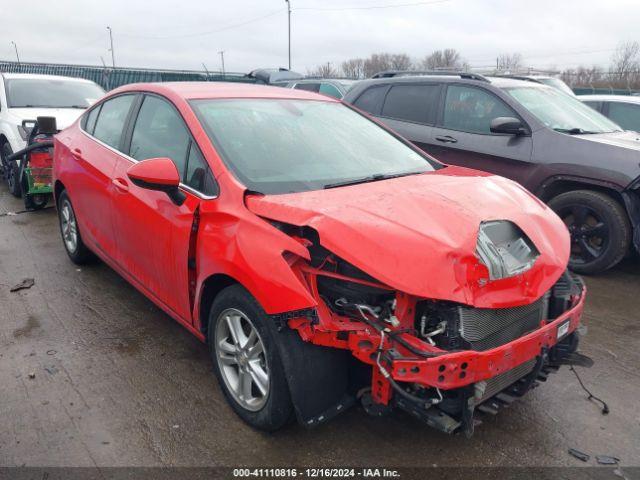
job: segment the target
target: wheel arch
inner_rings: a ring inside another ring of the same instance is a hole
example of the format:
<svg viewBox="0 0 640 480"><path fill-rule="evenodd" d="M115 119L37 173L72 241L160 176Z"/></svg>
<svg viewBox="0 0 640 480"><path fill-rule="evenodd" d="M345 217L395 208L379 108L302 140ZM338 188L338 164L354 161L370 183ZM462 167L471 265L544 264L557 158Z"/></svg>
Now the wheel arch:
<svg viewBox="0 0 640 480"><path fill-rule="evenodd" d="M588 190L597 191L608 195L618 202L629 214L622 194L622 190L618 185L593 179L567 176L561 176L559 177L552 177L543 183L536 193L541 200L547 203L553 198L563 193L578 190Z"/></svg>
<svg viewBox="0 0 640 480"><path fill-rule="evenodd" d="M199 328L205 338L208 338L208 318L209 312L214 301L218 294L227 287L238 284L251 293L239 280L225 273L215 273L206 278L202 283L200 296L197 303L198 309L197 317L200 323Z"/></svg>
<svg viewBox="0 0 640 480"><path fill-rule="evenodd" d="M56 180L54 186L54 201L56 205L61 194L66 188L64 184L59 180Z"/></svg>

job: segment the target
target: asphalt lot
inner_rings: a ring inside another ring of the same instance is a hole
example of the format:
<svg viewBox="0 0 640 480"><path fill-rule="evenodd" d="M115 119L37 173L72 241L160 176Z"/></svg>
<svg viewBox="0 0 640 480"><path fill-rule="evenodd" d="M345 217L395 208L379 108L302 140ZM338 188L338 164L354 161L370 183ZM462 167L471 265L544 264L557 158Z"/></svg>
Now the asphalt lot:
<svg viewBox="0 0 640 480"><path fill-rule="evenodd" d="M380 466L483 465L577 466L585 464L566 454L570 446L591 454L609 454L620 458L622 465L640 467L640 262L634 257L601 277L587 278L589 293L584 321L589 330L581 350L597 362L591 370L579 369L588 388L608 402L612 412L604 417L580 388L567 367L495 417L486 417L472 439L441 434L400 413L380 419L368 417L360 408L352 409L328 424L310 431L294 425L272 435L256 432L240 421L227 405L213 375L206 348L103 263L79 269L69 261L60 241L55 209L6 216L7 212L22 210L22 202L10 196L4 184L0 190L0 466L317 466ZM10 288L26 277L35 278L34 287L10 294Z"/></svg>

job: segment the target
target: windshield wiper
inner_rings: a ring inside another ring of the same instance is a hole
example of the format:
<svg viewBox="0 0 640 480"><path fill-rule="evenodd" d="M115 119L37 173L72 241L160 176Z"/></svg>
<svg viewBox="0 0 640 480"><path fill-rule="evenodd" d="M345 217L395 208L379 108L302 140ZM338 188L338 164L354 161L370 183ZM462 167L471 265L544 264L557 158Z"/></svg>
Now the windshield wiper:
<svg viewBox="0 0 640 480"><path fill-rule="evenodd" d="M422 173L424 172L404 172L406 173L390 174L376 174L360 178L333 183L327 184L322 188L326 189L335 188L339 187L359 184L372 182L407 176Z"/></svg>
<svg viewBox="0 0 640 480"><path fill-rule="evenodd" d="M583 130L585 129L575 127L575 128L568 129L562 128L554 128L554 130L559 132L561 133L565 133L571 135L595 134L601 133L602 132L591 131Z"/></svg>

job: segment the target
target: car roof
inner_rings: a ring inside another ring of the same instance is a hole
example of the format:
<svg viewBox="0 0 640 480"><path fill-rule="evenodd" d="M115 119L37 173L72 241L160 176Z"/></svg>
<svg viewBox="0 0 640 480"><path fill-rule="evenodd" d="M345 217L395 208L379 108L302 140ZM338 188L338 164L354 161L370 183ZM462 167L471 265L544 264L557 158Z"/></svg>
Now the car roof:
<svg viewBox="0 0 640 480"><path fill-rule="evenodd" d="M463 78L458 75L453 74L449 75L432 75L426 74L422 75L419 74L415 75L410 75L362 80L363 84L371 85L376 84L403 83L412 83L423 80L435 80L442 83L465 83L479 85L491 85L498 88L513 87L521 87L550 88L545 85L529 81L503 77L494 77L488 76L483 80L468 78Z"/></svg>
<svg viewBox="0 0 640 480"><path fill-rule="evenodd" d="M353 83L359 81L355 79L343 78L323 78L319 77L317 78L306 78L297 80L293 80L290 82L305 83L321 82L336 83Z"/></svg>
<svg viewBox="0 0 640 480"><path fill-rule="evenodd" d="M32 79L55 80L59 80L74 81L95 84L90 80L82 78L62 76L55 75L39 74L13 73L0 73L5 79Z"/></svg>
<svg viewBox="0 0 640 480"><path fill-rule="evenodd" d="M541 83L533 82L529 80L495 76L496 77L487 77L491 82L491 84L499 88L520 87L547 88L551 88L546 85Z"/></svg>
<svg viewBox="0 0 640 480"><path fill-rule="evenodd" d="M288 89L272 86L229 82L164 82L162 83L142 83L125 85L109 93L116 93L130 91L146 91L172 97L176 96L186 100L201 99L247 98L269 98L311 100L338 102L340 101L326 96L303 90Z"/></svg>
<svg viewBox="0 0 640 480"><path fill-rule="evenodd" d="M627 103L640 104L640 97L636 96L622 95L598 94L594 94L590 95L580 95L576 98L583 101L599 101L618 102Z"/></svg>

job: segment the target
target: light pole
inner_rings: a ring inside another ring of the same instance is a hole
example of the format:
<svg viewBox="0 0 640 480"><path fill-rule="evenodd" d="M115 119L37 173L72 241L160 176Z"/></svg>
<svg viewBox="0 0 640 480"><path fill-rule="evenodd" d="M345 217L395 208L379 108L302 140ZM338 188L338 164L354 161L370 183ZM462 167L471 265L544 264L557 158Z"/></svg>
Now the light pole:
<svg viewBox="0 0 640 480"><path fill-rule="evenodd" d="M113 41L112 30L110 26L107 26L108 32L109 30L110 44L110 50L112 58L112 67L115 68L115 58L113 45Z"/></svg>
<svg viewBox="0 0 640 480"><path fill-rule="evenodd" d="M18 52L17 45L14 41L11 41L11 43L14 47L16 55L18 65L19 63L20 65L20 60Z"/></svg>
<svg viewBox="0 0 640 480"><path fill-rule="evenodd" d="M221 57L222 72L223 78L225 75L225 71L224 54L226 52L222 51L217 52L219 53Z"/></svg>
<svg viewBox="0 0 640 480"><path fill-rule="evenodd" d="M288 20L288 69L291 70L291 11L290 0L284 0L287 4Z"/></svg>

